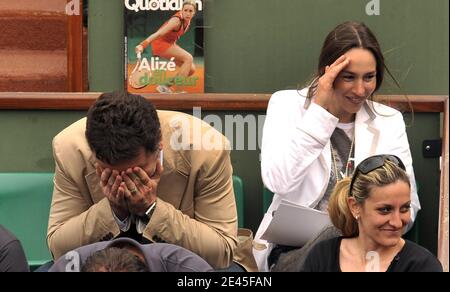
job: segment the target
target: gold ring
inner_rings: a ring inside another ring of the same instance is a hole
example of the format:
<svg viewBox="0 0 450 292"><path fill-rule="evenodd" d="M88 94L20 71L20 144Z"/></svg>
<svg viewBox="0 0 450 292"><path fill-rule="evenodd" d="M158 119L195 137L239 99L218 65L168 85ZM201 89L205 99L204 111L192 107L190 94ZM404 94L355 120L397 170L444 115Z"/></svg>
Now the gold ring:
<svg viewBox="0 0 450 292"><path fill-rule="evenodd" d="M135 193L137 192L137 189L135 188L132 190L129 191L134 194Z"/></svg>

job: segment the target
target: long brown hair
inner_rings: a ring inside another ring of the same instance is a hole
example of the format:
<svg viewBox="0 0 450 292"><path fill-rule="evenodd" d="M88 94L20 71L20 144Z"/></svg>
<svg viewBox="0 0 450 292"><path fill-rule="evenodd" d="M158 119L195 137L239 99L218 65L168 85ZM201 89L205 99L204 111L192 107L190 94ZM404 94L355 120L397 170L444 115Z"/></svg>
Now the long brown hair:
<svg viewBox="0 0 450 292"><path fill-rule="evenodd" d="M386 66L383 54L382 54L380 46L375 36L369 28L364 23L350 21L340 24L331 31L327 36L322 47L320 55L316 74L311 82L307 97L310 98L315 95L317 89L319 77L325 73L325 67L331 64L348 51L354 48L360 48L369 50L373 55L376 61L376 86L374 92L378 90L383 82L385 69L388 74L389 74L396 84L400 87L398 83Z"/></svg>

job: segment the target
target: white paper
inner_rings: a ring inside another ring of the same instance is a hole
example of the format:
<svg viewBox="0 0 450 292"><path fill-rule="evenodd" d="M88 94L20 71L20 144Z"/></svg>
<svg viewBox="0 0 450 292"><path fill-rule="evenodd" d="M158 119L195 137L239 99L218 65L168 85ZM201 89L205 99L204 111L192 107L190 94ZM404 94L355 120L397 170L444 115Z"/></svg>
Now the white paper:
<svg viewBox="0 0 450 292"><path fill-rule="evenodd" d="M328 214L314 209L294 204L294 203L282 200L277 210L276 210L272 220L265 232L261 238L273 243L291 246L302 246L309 240L315 237L322 229L331 224Z"/></svg>

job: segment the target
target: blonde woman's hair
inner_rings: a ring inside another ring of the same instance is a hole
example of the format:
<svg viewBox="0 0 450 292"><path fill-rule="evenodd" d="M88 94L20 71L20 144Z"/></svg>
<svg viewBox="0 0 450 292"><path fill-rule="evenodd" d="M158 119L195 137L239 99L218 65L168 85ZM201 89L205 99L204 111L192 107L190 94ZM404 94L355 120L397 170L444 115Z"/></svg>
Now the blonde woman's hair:
<svg viewBox="0 0 450 292"><path fill-rule="evenodd" d="M353 196L358 204L363 205L364 202L370 195L371 190L375 187L382 187L394 183L398 181L402 181L406 183L410 186L410 182L407 173L394 163L386 160L383 166L368 173L364 174L355 170L355 174L356 176L351 190L350 191L351 177L345 178L337 183L329 199L328 210L330 218L334 226L340 230L345 237L354 237L358 235L359 231L357 222L350 210L347 200L349 196Z"/></svg>
<svg viewBox="0 0 450 292"><path fill-rule="evenodd" d="M197 9L197 5L195 0L184 0L183 3L182 7L184 7L186 5L192 5L196 11Z"/></svg>

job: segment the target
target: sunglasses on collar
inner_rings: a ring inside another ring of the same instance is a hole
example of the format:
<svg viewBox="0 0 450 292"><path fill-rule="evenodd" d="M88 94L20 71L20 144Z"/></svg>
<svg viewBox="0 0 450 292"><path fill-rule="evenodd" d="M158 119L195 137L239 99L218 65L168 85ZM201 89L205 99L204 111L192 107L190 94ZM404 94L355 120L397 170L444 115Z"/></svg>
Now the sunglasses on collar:
<svg viewBox="0 0 450 292"><path fill-rule="evenodd" d="M387 160L400 167L402 170L407 171L401 159L394 155L376 155L367 158L358 164L353 174L349 190L349 196L350 196L353 186L355 180L359 172L360 173L367 174L383 166Z"/></svg>

